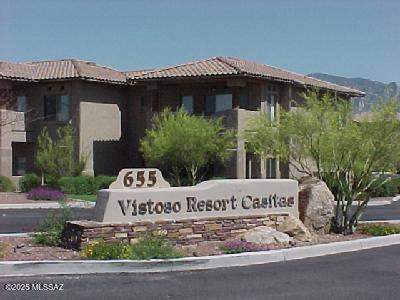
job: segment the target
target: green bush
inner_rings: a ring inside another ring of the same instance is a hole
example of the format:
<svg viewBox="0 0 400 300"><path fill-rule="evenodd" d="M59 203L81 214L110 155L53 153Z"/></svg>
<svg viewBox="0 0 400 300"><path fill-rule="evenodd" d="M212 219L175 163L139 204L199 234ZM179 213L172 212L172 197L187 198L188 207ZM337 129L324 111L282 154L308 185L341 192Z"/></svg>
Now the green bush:
<svg viewBox="0 0 400 300"><path fill-rule="evenodd" d="M16 189L15 185L8 177L4 176L0 176L0 192L14 192Z"/></svg>
<svg viewBox="0 0 400 300"><path fill-rule="evenodd" d="M61 191L62 191L67 194L91 194L95 193L94 188L94 178L89 176L79 176L75 177L63 177L58 180L58 185Z"/></svg>
<svg viewBox="0 0 400 300"><path fill-rule="evenodd" d="M97 176L95 177L94 178L94 188L95 192L102 189L108 189L111 183L115 181L116 179L116 177L112 176Z"/></svg>
<svg viewBox="0 0 400 300"><path fill-rule="evenodd" d="M361 233L370 235L375 236L384 236L394 234L399 234L400 232L400 226L398 225L384 224L373 224L369 225L365 225L361 226L360 231Z"/></svg>
<svg viewBox="0 0 400 300"><path fill-rule="evenodd" d="M91 242L84 247L83 251L83 255L88 258L93 259L101 260L116 259L130 259L132 255L132 246L122 243L118 242L118 243L107 244L103 241L97 241Z"/></svg>
<svg viewBox="0 0 400 300"><path fill-rule="evenodd" d="M23 192L28 192L32 190L32 189L41 185L41 178L38 176L34 174L27 174L20 178L19 183L20 190Z"/></svg>
<svg viewBox="0 0 400 300"><path fill-rule="evenodd" d="M149 259L165 259L182 257L184 255L177 250L163 237L152 235L148 235L138 241L135 245L131 245L124 243L116 243L108 244L103 241L98 241L92 242L86 245L83 250L83 255L90 259L132 259L138 260Z"/></svg>
<svg viewBox="0 0 400 300"><path fill-rule="evenodd" d="M63 205L62 215L58 216L54 214L49 214L44 221L40 224L38 229L39 231L33 238L35 243L47 246L57 246L61 245L61 240L65 222L71 219L71 210L69 206Z"/></svg>
<svg viewBox="0 0 400 300"><path fill-rule="evenodd" d="M96 194L99 189L108 188L111 183L115 180L115 177L105 176L92 177L88 176L79 176L75 177L63 177L59 179L57 184L60 190L65 193L68 194L82 195L85 194L89 195L92 194Z"/></svg>
<svg viewBox="0 0 400 300"><path fill-rule="evenodd" d="M396 178L392 178L392 180L391 180L394 185L395 185L397 190L397 194L400 194L400 177L394 177Z"/></svg>
<svg viewBox="0 0 400 300"><path fill-rule="evenodd" d="M166 259L182 257L184 255L177 250L163 237L150 234L139 240L137 244L133 245L132 259Z"/></svg>
<svg viewBox="0 0 400 300"><path fill-rule="evenodd" d="M398 190L398 186L397 186L395 181L392 179L389 180L382 185L380 185L386 178L382 177L378 180L378 181L376 185L379 185L378 187L371 189L371 197L391 197L396 195Z"/></svg>

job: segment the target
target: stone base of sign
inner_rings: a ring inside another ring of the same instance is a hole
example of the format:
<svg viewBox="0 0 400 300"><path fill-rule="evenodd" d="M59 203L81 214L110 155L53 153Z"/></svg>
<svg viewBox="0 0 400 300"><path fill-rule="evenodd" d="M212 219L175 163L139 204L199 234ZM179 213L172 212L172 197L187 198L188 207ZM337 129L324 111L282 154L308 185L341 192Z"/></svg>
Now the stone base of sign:
<svg viewBox="0 0 400 300"><path fill-rule="evenodd" d="M103 239L106 243L119 242L123 242L135 244L139 238L149 233L153 233L163 235L174 245L183 246L196 245L201 242L208 241L224 241L232 239L250 229L260 226L268 226L276 229L290 215L287 213L260 215L211 218L199 219L191 219L175 221L165 221L126 223L108 223L84 220L67 222L63 234L63 244L67 248L80 250L86 244L92 241Z"/></svg>

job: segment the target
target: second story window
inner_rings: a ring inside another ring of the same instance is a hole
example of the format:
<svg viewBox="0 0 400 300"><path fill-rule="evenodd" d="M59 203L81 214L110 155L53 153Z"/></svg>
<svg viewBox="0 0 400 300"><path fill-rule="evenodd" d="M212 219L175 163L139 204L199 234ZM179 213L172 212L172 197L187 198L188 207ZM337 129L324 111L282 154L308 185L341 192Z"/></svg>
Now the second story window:
<svg viewBox="0 0 400 300"><path fill-rule="evenodd" d="M17 111L20 112L26 112L26 96L17 96Z"/></svg>
<svg viewBox="0 0 400 300"><path fill-rule="evenodd" d="M192 114L194 111L194 101L193 96L182 96L182 107L187 113Z"/></svg>
<svg viewBox="0 0 400 300"><path fill-rule="evenodd" d="M277 116L278 88L274 85L267 85L266 104L266 110L267 116L272 123L276 120Z"/></svg>
<svg viewBox="0 0 400 300"><path fill-rule="evenodd" d="M275 121L276 109L276 96L272 94L268 96L268 114L271 122Z"/></svg>
<svg viewBox="0 0 400 300"><path fill-rule="evenodd" d="M140 108L141 112L146 112L151 111L151 105L152 105L151 101L151 97L146 95L145 96L141 96L140 101Z"/></svg>
<svg viewBox="0 0 400 300"><path fill-rule="evenodd" d="M218 95L207 96L206 99L206 113L208 114L212 114L218 112L232 109L232 94L216 94Z"/></svg>
<svg viewBox="0 0 400 300"><path fill-rule="evenodd" d="M54 121L65 122L69 121L70 115L69 117L70 104L69 95L48 95L44 97L44 121Z"/></svg>

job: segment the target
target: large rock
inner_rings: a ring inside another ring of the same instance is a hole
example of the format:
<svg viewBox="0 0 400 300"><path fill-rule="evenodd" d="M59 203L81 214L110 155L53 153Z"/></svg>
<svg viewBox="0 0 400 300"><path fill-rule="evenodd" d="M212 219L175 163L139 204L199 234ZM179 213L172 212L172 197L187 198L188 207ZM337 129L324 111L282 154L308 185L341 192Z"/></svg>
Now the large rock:
<svg viewBox="0 0 400 300"><path fill-rule="evenodd" d="M266 226L260 226L249 230L242 235L241 236L241 240L257 244L283 244L287 245L291 243L293 239L287 234L278 231L270 227Z"/></svg>
<svg viewBox="0 0 400 300"><path fill-rule="evenodd" d="M313 240L313 236L310 232L301 221L297 218L291 215L289 215L284 221L277 226L277 230L284 233L288 234L289 236L294 238L295 240L305 242L309 242Z"/></svg>
<svg viewBox="0 0 400 300"><path fill-rule="evenodd" d="M316 178L310 177L303 177L299 182L299 213L300 219L310 231L319 234L325 234L329 232L332 218L334 217L334 196L324 182Z"/></svg>

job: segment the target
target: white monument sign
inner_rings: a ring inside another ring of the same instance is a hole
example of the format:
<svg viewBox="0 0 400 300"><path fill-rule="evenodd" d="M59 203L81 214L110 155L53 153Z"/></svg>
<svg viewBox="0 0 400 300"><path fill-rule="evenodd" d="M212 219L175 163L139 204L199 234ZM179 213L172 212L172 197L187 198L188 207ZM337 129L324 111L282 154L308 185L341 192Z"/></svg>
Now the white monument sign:
<svg viewBox="0 0 400 300"><path fill-rule="evenodd" d="M264 215L278 213L289 213L298 217L298 182L290 179L231 179L206 181L192 187L156 187L158 179L154 182L152 174L158 178L162 178L160 170L155 169L124 169L120 173L116 182L111 185L109 189L99 191L96 203L94 220L101 222L126 222L193 219L238 216ZM142 186L155 183L153 187L132 189L131 186L138 184ZM121 186L121 178L129 187ZM151 171L156 170L156 173L150 173Z"/></svg>

